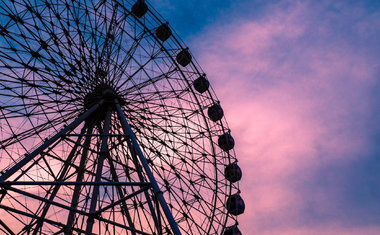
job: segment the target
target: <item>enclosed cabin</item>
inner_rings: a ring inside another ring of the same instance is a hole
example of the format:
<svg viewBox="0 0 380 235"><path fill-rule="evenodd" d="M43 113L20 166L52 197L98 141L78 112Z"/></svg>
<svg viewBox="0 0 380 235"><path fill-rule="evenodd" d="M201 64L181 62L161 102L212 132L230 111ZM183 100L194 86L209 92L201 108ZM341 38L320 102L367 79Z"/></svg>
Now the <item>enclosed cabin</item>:
<svg viewBox="0 0 380 235"><path fill-rule="evenodd" d="M192 59L192 57L190 53L187 48L185 49L184 49L180 52L177 54L176 59L177 63L184 67L185 67L189 64L191 63Z"/></svg>
<svg viewBox="0 0 380 235"><path fill-rule="evenodd" d="M242 235L241 231L238 229L237 225L236 225L226 228L224 232L223 231L223 235Z"/></svg>
<svg viewBox="0 0 380 235"><path fill-rule="evenodd" d="M232 183L234 183L240 180L241 180L242 176L242 171L241 169L236 162L234 163L232 163L226 166L224 173L225 173L225 178Z"/></svg>
<svg viewBox="0 0 380 235"><path fill-rule="evenodd" d="M219 104L216 104L212 105L212 106L208 108L208 115L210 119L214 122L216 122L222 119L224 115L224 114L223 110Z"/></svg>
<svg viewBox="0 0 380 235"><path fill-rule="evenodd" d="M171 29L169 28L168 23L164 24L163 24L156 29L155 34L158 39L163 42L167 40L171 37L172 33Z"/></svg>
<svg viewBox="0 0 380 235"><path fill-rule="evenodd" d="M245 204L243 200L239 194L235 194L233 195L232 195L228 198L226 206L229 213L236 216L244 213L245 209Z"/></svg>
<svg viewBox="0 0 380 235"><path fill-rule="evenodd" d="M232 136L228 133L223 133L225 134L220 135L218 139L218 144L220 148L224 151L228 151L234 148L235 142Z"/></svg>
<svg viewBox="0 0 380 235"><path fill-rule="evenodd" d="M137 0L135 4L132 7L131 11L137 18L141 18L142 17L147 13L148 9L148 7L144 0Z"/></svg>
<svg viewBox="0 0 380 235"><path fill-rule="evenodd" d="M197 92L202 93L203 93L208 90L208 89L210 85L209 81L206 79L205 75L201 75L200 77L195 80L194 79L193 86L194 88Z"/></svg>

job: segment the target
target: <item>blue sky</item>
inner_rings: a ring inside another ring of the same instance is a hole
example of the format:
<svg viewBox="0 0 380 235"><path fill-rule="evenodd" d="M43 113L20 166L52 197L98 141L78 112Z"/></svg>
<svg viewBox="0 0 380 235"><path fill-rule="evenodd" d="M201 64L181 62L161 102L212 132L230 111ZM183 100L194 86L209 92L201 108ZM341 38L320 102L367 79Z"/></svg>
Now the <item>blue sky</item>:
<svg viewBox="0 0 380 235"><path fill-rule="evenodd" d="M247 212L239 219L243 234L297 234L380 234L380 144L380 43L380 1L214 1L167 1L151 1L152 5L164 16L188 45L198 61L206 72L224 108L233 133L237 140L236 150L245 173L241 188L247 203Z"/></svg>

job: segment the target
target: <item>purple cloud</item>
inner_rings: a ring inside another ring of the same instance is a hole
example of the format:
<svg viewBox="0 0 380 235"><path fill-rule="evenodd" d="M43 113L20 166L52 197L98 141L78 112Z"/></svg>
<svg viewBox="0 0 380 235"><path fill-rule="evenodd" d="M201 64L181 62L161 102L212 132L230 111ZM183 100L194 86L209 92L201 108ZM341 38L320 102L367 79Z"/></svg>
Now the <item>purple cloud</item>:
<svg viewBox="0 0 380 235"><path fill-rule="evenodd" d="M376 39L380 38L380 12L363 3L331 3L327 1L315 3L300 1L283 1L267 6L266 13L259 18L239 18L227 25L209 27L196 39L192 48L201 64L205 69L221 101L237 144L236 149L244 173L244 179L241 186L247 207L246 213L240 219L243 234L250 234L254 231L261 234L372 234L380 231L378 212L380 208L380 185L374 178L379 178L380 163L376 157L380 152L378 144L380 130L379 123L379 56L380 48Z"/></svg>

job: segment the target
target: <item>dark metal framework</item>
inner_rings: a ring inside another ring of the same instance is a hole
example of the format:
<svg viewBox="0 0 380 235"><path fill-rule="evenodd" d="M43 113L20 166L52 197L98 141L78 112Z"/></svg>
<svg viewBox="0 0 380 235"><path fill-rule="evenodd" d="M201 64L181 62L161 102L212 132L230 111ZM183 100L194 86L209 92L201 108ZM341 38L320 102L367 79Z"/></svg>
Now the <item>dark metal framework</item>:
<svg viewBox="0 0 380 235"><path fill-rule="evenodd" d="M186 48L175 33L166 41L160 41L153 32L166 21L148 4L149 9L146 15L140 18L132 14L130 10L135 1L117 0L0 0L0 223L0 233L10 234L220 234L229 226L237 224L236 216L230 215L225 206L228 197L239 192L239 184L229 182L224 175L225 166L236 161L234 150L223 151L217 144L219 136L229 132L225 119L211 120L207 115L207 109L219 103L212 89L200 93L194 90L193 81L205 75L194 59L188 66L179 66L175 56Z"/></svg>

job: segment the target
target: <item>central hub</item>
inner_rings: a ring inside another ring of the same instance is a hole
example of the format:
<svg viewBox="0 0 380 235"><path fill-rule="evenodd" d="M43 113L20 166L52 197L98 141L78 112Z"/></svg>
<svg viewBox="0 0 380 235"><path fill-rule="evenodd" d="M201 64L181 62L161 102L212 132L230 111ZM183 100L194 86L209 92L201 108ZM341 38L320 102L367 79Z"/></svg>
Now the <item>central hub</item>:
<svg viewBox="0 0 380 235"><path fill-rule="evenodd" d="M116 99L120 100L115 90L110 86L106 84L99 84L90 92L84 97L84 107L86 110L90 108L94 105L100 103L101 99L102 100L104 101L103 105L110 104L114 104L114 100Z"/></svg>
<svg viewBox="0 0 380 235"><path fill-rule="evenodd" d="M87 94L84 98L84 109L87 110L94 106L94 105L98 104L102 101L103 101L102 105L94 112L98 115L96 115L96 118L100 120L104 120L106 112L111 109L112 110L116 109L115 108L115 99L119 100L120 106L124 104L123 100L117 93L114 88L109 85L102 83L97 85L96 85L92 91Z"/></svg>

